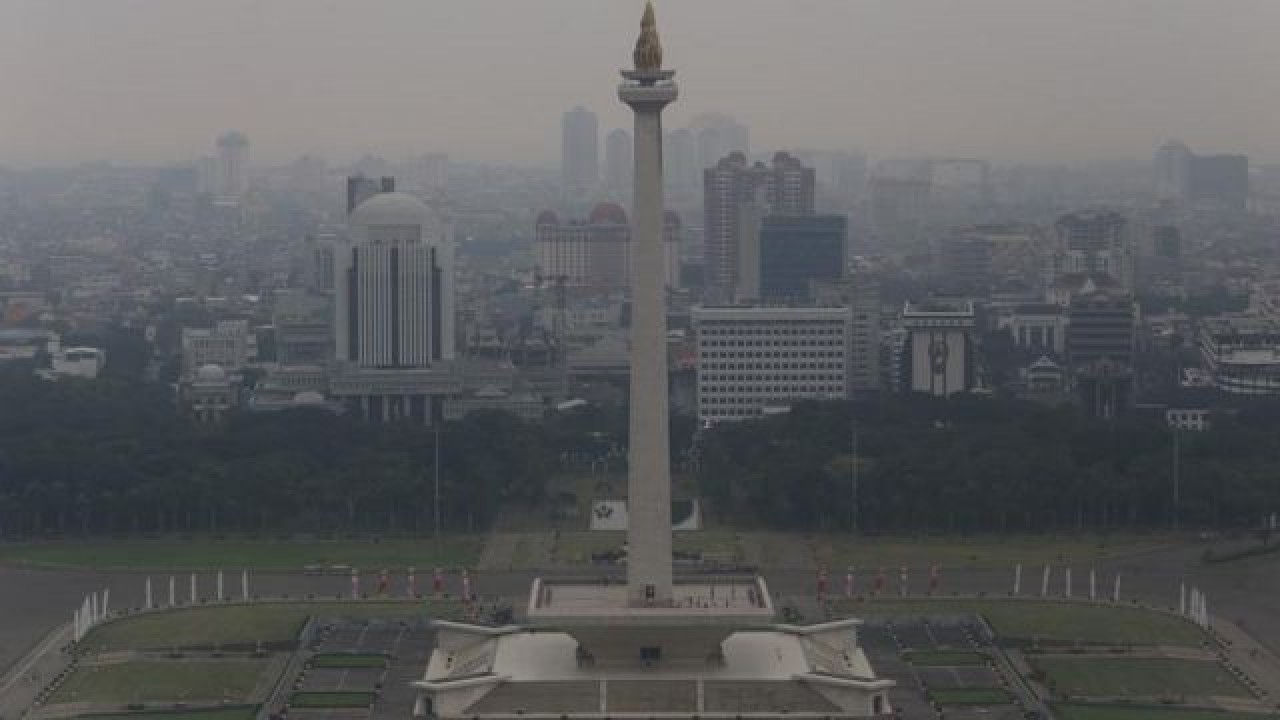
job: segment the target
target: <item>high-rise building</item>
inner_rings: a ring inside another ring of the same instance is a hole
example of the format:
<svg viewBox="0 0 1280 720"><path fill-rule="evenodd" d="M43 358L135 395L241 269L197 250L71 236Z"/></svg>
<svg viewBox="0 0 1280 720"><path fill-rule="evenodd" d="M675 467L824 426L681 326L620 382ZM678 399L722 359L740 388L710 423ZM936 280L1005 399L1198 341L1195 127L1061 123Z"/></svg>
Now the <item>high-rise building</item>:
<svg viewBox="0 0 1280 720"><path fill-rule="evenodd" d="M928 210L933 189L931 177L920 174L891 174L880 168L870 179L870 220L876 240L884 247L908 247L920 240Z"/></svg>
<svg viewBox="0 0 1280 720"><path fill-rule="evenodd" d="M1155 189L1159 198L1187 203L1196 206L1240 212L1247 210L1250 190L1249 163L1247 156L1230 154L1196 155L1182 142L1172 141L1160 146L1154 160Z"/></svg>
<svg viewBox="0 0 1280 720"><path fill-rule="evenodd" d="M674 194L681 195L696 193L701 185L701 175L702 167L698 161L696 142L693 132L685 127L670 132L666 142L667 150L664 161L664 187Z"/></svg>
<svg viewBox="0 0 1280 720"><path fill-rule="evenodd" d="M1060 217L1055 224L1055 247L1050 259L1050 273L1052 282L1068 275L1105 276L1127 292L1134 289L1135 250L1129 236L1126 218L1117 212L1109 211L1071 213Z"/></svg>
<svg viewBox="0 0 1280 720"><path fill-rule="evenodd" d="M760 163L750 166L742 153L732 153L704 172L704 198L706 258L706 277L709 298L715 303L733 300L739 279L739 247L742 240L740 214L743 204L763 199L768 214L813 215L815 199L815 176L812 168L807 168L789 154L781 152L775 155L770 166Z"/></svg>
<svg viewBox="0 0 1280 720"><path fill-rule="evenodd" d="M989 295L992 283L993 244L986 234L979 232L955 232L938 239L934 244L935 268L936 274L935 287L942 292L982 297Z"/></svg>
<svg viewBox="0 0 1280 720"><path fill-rule="evenodd" d="M632 140L630 134L622 129L615 129L606 136L605 147L605 188L611 197L622 198L630 191L633 160L632 155Z"/></svg>
<svg viewBox="0 0 1280 720"><path fill-rule="evenodd" d="M1188 184L1189 199L1194 203L1237 212L1244 212L1247 208L1249 196L1249 159L1243 155L1220 154L1208 156L1195 156L1191 157Z"/></svg>
<svg viewBox="0 0 1280 720"><path fill-rule="evenodd" d="M219 181L218 194L229 197L241 197L248 191L249 139L240 132L233 131L220 136L217 141L217 152L219 172Z"/></svg>
<svg viewBox="0 0 1280 720"><path fill-rule="evenodd" d="M847 219L844 215L769 215L762 219L759 234L759 258L758 269L760 298L767 303L807 303L813 300L812 284L816 281L835 281L844 276L846 263Z"/></svg>
<svg viewBox="0 0 1280 720"><path fill-rule="evenodd" d="M846 307L695 307L692 313L697 345L697 402L699 418L706 421L741 420L788 408L792 403L809 399L843 399L849 395L850 313Z"/></svg>
<svg viewBox="0 0 1280 720"><path fill-rule="evenodd" d="M357 206L377 194L395 192L395 177L385 176L378 178L369 178L361 175L347 177L347 202L346 209L349 216Z"/></svg>
<svg viewBox="0 0 1280 720"><path fill-rule="evenodd" d="M594 192L599 185L598 136L598 122L595 114L579 106L565 113L562 120L562 183L565 194L572 198L579 198Z"/></svg>
<svg viewBox="0 0 1280 720"><path fill-rule="evenodd" d="M967 392L975 387L975 377L973 335L976 324L976 314L972 302L965 300L932 299L918 303L908 303L903 311L902 322L907 334L906 361L910 370L910 391L944 397L957 393Z"/></svg>
<svg viewBox="0 0 1280 720"><path fill-rule="evenodd" d="M432 421L440 416L441 397L457 390L457 378L449 373L454 347L453 247L449 229L418 199L402 193L378 193L355 208L349 219L349 239L335 251L335 293L334 332L337 367L331 390L368 419Z"/></svg>

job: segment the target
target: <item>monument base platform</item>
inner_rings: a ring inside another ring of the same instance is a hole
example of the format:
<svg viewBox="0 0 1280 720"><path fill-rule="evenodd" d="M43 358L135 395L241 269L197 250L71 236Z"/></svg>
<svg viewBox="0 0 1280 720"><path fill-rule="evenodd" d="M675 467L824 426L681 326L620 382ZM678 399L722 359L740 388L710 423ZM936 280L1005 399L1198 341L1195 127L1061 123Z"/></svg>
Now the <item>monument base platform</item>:
<svg viewBox="0 0 1280 720"><path fill-rule="evenodd" d="M438 622L438 643L423 680L414 684L419 691L414 716L451 719L578 718L862 718L890 714L888 691L894 684L892 680L877 679L856 638L857 619L804 627L780 625L730 632L720 644L719 652L702 658L664 656L651 661L597 664L584 652L578 638L567 632L515 626L494 628ZM622 622L614 628L622 637L642 630ZM603 633L592 637L596 643L609 637Z"/></svg>

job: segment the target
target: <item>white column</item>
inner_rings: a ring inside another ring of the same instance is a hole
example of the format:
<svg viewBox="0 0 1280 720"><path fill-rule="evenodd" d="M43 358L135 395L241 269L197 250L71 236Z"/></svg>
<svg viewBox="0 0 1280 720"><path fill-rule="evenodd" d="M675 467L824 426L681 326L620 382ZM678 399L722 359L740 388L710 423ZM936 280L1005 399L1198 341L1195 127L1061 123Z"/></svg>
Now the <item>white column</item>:
<svg viewBox="0 0 1280 720"><path fill-rule="evenodd" d="M249 582L247 569L242 570L241 584L242 596L243 602L248 602L250 597L249 594Z"/></svg>
<svg viewBox="0 0 1280 720"><path fill-rule="evenodd" d="M1115 577L1112 600L1115 604L1120 602L1121 577L1121 573L1117 570Z"/></svg>
<svg viewBox="0 0 1280 720"><path fill-rule="evenodd" d="M1179 614L1185 616L1187 613L1187 608L1186 585L1184 580L1179 586Z"/></svg>
<svg viewBox="0 0 1280 720"><path fill-rule="evenodd" d="M99 602L97 593L90 593L90 622L93 624L97 624L99 617Z"/></svg>
<svg viewBox="0 0 1280 720"><path fill-rule="evenodd" d="M105 619L109 613L110 588L108 588L103 591L100 611L100 619Z"/></svg>
<svg viewBox="0 0 1280 720"><path fill-rule="evenodd" d="M1047 564L1044 567L1042 577L1042 582L1041 597L1048 597L1048 592L1051 574L1051 566Z"/></svg>
<svg viewBox="0 0 1280 720"><path fill-rule="evenodd" d="M1096 601L1097 597L1096 590L1096 568L1090 568L1089 585L1090 601Z"/></svg>
<svg viewBox="0 0 1280 720"><path fill-rule="evenodd" d="M1066 599L1071 599L1072 595L1072 568L1068 566L1065 570L1064 581L1065 587L1064 587Z"/></svg>
<svg viewBox="0 0 1280 720"><path fill-rule="evenodd" d="M1015 566L1013 589L1013 594L1015 597L1020 595L1022 574L1022 564L1018 562Z"/></svg>
<svg viewBox="0 0 1280 720"><path fill-rule="evenodd" d="M152 581L149 575L147 576L145 581L144 604L145 609L150 609L153 607L152 596Z"/></svg>
<svg viewBox="0 0 1280 720"><path fill-rule="evenodd" d="M169 607L173 607L176 606L176 578L171 574L169 577L168 592Z"/></svg>
<svg viewBox="0 0 1280 720"><path fill-rule="evenodd" d="M191 573L190 578L190 600L189 604L194 606L197 602L197 577L195 573Z"/></svg>
<svg viewBox="0 0 1280 720"><path fill-rule="evenodd" d="M216 582L216 601L221 602L224 597L224 574L221 569L217 571Z"/></svg>

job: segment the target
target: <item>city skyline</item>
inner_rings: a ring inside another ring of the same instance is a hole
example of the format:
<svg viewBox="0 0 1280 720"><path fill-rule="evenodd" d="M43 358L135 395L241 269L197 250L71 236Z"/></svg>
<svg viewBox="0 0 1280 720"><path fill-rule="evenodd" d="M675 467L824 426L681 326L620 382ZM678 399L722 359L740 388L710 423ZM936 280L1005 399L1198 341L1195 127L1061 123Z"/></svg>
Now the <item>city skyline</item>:
<svg viewBox="0 0 1280 720"><path fill-rule="evenodd" d="M16 0L6 9L0 45L10 99L0 142L0 164L22 166L106 160L128 163L191 161L207 151L209 139L233 128L254 141L255 159L271 165L311 152L339 161L368 153L393 157L443 150L462 160L553 165L558 151L552 142L560 114L578 103L599 114L602 133L627 123L603 91L599 69L626 65L607 39L632 30L640 3L557 0L525 4L498 1L411 3L389 0L369 6L325 6L284 0L267 6L244 2L171 4L152 1L53 4ZM996 0L963 3L931 2L884 3L805 0L796 3L707 1L663 4L673 24L670 53L707 93L672 115L672 128L708 111L727 112L750 126L758 147L859 148L876 155L938 154L983 156L998 162L1085 162L1110 158L1147 159L1166 137L1271 163L1280 158L1280 142L1268 131L1277 81L1265 73L1280 54L1264 33L1280 19L1280 7L1264 2L1238 2L1225 14L1213 2L1132 0L1034 4ZM528 57L536 57L556 81L529 84ZM494 96L516 98L520 119L491 111ZM1204 38L1224 38L1212 55L1190 52ZM466 57L485 82L468 72L451 72ZM720 32L728 8L734 9L733 33ZM66 52L43 52L55 35Z"/></svg>

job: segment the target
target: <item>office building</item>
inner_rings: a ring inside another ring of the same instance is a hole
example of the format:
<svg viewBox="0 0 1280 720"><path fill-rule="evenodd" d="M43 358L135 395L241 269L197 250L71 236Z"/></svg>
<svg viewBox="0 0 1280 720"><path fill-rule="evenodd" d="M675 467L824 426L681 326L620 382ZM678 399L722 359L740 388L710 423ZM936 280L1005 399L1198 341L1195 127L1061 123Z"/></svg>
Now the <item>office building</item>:
<svg viewBox="0 0 1280 720"><path fill-rule="evenodd" d="M855 619L802 627L773 624L774 608L766 582L755 576L677 577L673 567L665 308L661 278L663 207L660 111L677 97L672 71L663 70L652 5L648 5L635 51L635 71L624 71L619 96L635 111L635 241L632 278L633 304L628 499L624 508L627 545L626 584L541 577L534 579L525 615L527 626L486 627L437 621L436 647L417 689L414 717L483 720L568 717L581 719L662 717L671 720L828 716L842 718L890 715L891 680L878 678L857 641Z"/></svg>
<svg viewBox="0 0 1280 720"><path fill-rule="evenodd" d="M812 284L816 281L835 281L844 276L847 244L847 218L841 215L768 215L761 220L759 232L759 257L757 268L760 299L767 303L807 303L813 300Z"/></svg>
<svg viewBox="0 0 1280 720"><path fill-rule="evenodd" d="M709 297L716 302L726 302L734 299L739 281L739 251L743 236L740 219L743 204L764 202L765 214L798 215L813 215L815 200L815 174L789 154L780 152L775 155L770 166L759 162L750 166L742 153L732 153L704 172L704 198L706 258L706 280Z"/></svg>
<svg viewBox="0 0 1280 720"><path fill-rule="evenodd" d="M934 243L935 277L935 289L948 294L986 297L990 294L993 282L993 243L984 233L972 231L951 232Z"/></svg>
<svg viewBox="0 0 1280 720"><path fill-rule="evenodd" d="M605 146L605 189L610 197L621 199L627 195L631 188L632 167L633 163L632 154L632 140L630 135L627 131L620 129L615 129L606 137Z"/></svg>
<svg viewBox="0 0 1280 720"><path fill-rule="evenodd" d="M600 181L598 154L599 139L598 122L595 114L579 106L565 113L562 120L562 187L567 198L574 199L585 197L596 191Z"/></svg>
<svg viewBox="0 0 1280 720"><path fill-rule="evenodd" d="M349 237L335 254L334 330L336 365L330 391L367 419L406 420L429 423L440 417L442 397L457 391L460 380L451 372L454 350L453 246L450 229L416 198L402 193L379 193L356 207L349 217Z"/></svg>
<svg viewBox="0 0 1280 720"><path fill-rule="evenodd" d="M909 371L910 391L944 397L957 393L967 392L975 387L974 346L974 331L976 324L976 315L973 303L967 300L935 298L926 301L907 303L902 314L902 324L907 334L904 360Z"/></svg>
<svg viewBox="0 0 1280 720"><path fill-rule="evenodd" d="M1118 287L1129 292L1134 290L1135 250L1130 238L1125 217L1114 211L1093 211L1066 214L1060 217L1054 225L1054 249L1050 257L1050 275L1052 283L1068 276L1092 277L1100 286L1099 275L1108 278Z"/></svg>
<svg viewBox="0 0 1280 720"><path fill-rule="evenodd" d="M1224 392L1236 395L1280 395L1280 320L1270 317L1218 316L1201 319L1198 335L1198 343L1203 365L1214 386Z"/></svg>
<svg viewBox="0 0 1280 720"><path fill-rule="evenodd" d="M539 275L549 282L568 287L600 292L621 292L627 289L631 255L630 241L632 233L626 212L616 203L601 203L594 208L587 219L563 221L553 212L545 211L538 216L535 232ZM674 213L667 212L664 224L663 241L664 256L662 276L668 287L678 287L679 274L681 221Z"/></svg>
<svg viewBox="0 0 1280 720"><path fill-rule="evenodd" d="M1136 321L1136 307L1130 296L1122 292L1101 290L1074 296L1068 309L1066 349L1072 380L1085 407L1097 417L1112 418L1128 407L1132 400Z"/></svg>
<svg viewBox="0 0 1280 720"><path fill-rule="evenodd" d="M219 178L217 193L225 197L236 198L244 196L248 189L249 149L249 139L241 133L233 131L220 136L217 141L217 155Z"/></svg>
<svg viewBox="0 0 1280 720"><path fill-rule="evenodd" d="M697 346L697 402L699 417L706 421L740 420L787 409L797 401L815 399L827 400L847 398L850 394L851 316L847 307L695 307L692 314Z"/></svg>
<svg viewBox="0 0 1280 720"><path fill-rule="evenodd" d="M183 328L181 338L182 356L184 373L190 373L205 365L215 365L229 371L238 371L257 358L257 347L256 336L252 333L247 319L221 320L210 328Z"/></svg>

